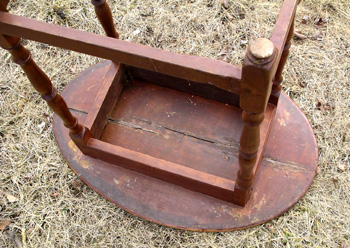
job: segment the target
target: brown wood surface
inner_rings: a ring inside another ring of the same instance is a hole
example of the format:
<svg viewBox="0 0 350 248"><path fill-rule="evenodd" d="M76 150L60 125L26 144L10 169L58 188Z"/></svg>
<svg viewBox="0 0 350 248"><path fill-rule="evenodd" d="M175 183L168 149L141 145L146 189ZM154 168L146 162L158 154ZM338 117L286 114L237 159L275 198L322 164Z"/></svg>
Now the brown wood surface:
<svg viewBox="0 0 350 248"><path fill-rule="evenodd" d="M0 11L4 11L7 12L7 6L10 0L1 0L0 3Z"/></svg>
<svg viewBox="0 0 350 248"><path fill-rule="evenodd" d="M240 85L231 85L238 88L232 88L232 91L230 92L215 86L216 85L199 83L194 81L183 79L156 72L134 67L128 67L130 73L134 79L166 87L198 96L228 104L239 107L239 97Z"/></svg>
<svg viewBox="0 0 350 248"><path fill-rule="evenodd" d="M128 211L148 220L161 224L184 229L206 231L216 231L238 229L256 225L269 220L281 214L296 203L305 193L312 181L317 167L317 147L312 130L306 118L290 99L282 94L274 123L273 122L271 130L261 163L257 171L251 198L244 208L239 207L227 202L196 192L111 164L83 155L70 139L66 130L59 119L54 118L54 130L57 141L65 158L76 173L96 191ZM91 96L82 98L75 90L79 86L79 80L75 78L63 93L70 106L83 107L74 112L83 123L86 115L84 111L93 100L87 100L99 90L97 86L93 92L94 87L92 82L88 82L83 87L92 87L83 92L88 92ZM104 73L108 68L108 61L103 64L97 65L95 70ZM83 104L74 101L74 95L82 99ZM80 77L85 76L92 78L88 72L83 72Z"/></svg>
<svg viewBox="0 0 350 248"><path fill-rule="evenodd" d="M271 92L272 84L272 80L274 76L273 69L277 65L276 56L276 51L272 48L271 50L273 51L271 55L265 58L257 58L252 54L251 47L254 43L258 41L263 41L260 43L267 43L273 46L273 43L267 39L257 39L249 46L245 57L243 62L242 75L241 87L240 92L240 106L243 110L247 112L256 114L264 112ZM264 50L263 46L261 50Z"/></svg>
<svg viewBox="0 0 350 248"><path fill-rule="evenodd" d="M88 145L87 151L91 156L129 168L193 190L208 194L231 202L234 181L238 168L238 143L243 124L241 117L242 111L236 107L152 84L135 81L124 88L104 130L101 136L103 143L94 140L92 145ZM83 113L89 111L84 123L89 128L89 116L95 115L98 108L95 107L96 99L103 99L104 93L100 96L104 83L103 76L112 69L108 66L112 62L105 62L89 69L90 73L85 72L73 81L74 89L88 88L88 95L96 95L94 104L92 100L88 103L81 97L74 97L74 90L64 96L71 101L71 109ZM260 155L262 150L275 109L273 105L270 105L266 112L266 117L262 125ZM232 182L230 187L225 187L226 183L220 185L219 180ZM195 178L203 174L200 178L208 178L207 184ZM141 160L142 154L146 154L145 161ZM92 108L88 110L87 104L91 104ZM100 89L93 85L101 85ZM129 155L133 151L137 152L133 155ZM172 165L168 166L166 160ZM153 161L149 156L154 157Z"/></svg>
<svg viewBox="0 0 350 248"><path fill-rule="evenodd" d="M119 35L115 29L112 14L110 8L106 1L107 0L91 0L91 2L95 7L95 12L98 18L108 37L119 38Z"/></svg>
<svg viewBox="0 0 350 248"><path fill-rule="evenodd" d="M283 78L282 73L287 60L289 54L289 50L291 46L291 41L293 37L294 33L294 20L295 16L293 16L293 20L291 25L289 31L284 47L282 53L275 76L271 93L271 96L269 100L272 103L276 105L278 104L279 95L280 95L282 88L281 83L283 82Z"/></svg>
<svg viewBox="0 0 350 248"><path fill-rule="evenodd" d="M240 67L223 62L196 56L182 55L150 47L99 35L50 24L14 15L4 12L0 12L0 29L2 34L20 37L48 44L67 49L107 59L121 63L165 74L200 83L213 85L223 90L230 92L237 92L239 88L241 73Z"/></svg>
<svg viewBox="0 0 350 248"><path fill-rule="evenodd" d="M242 122L237 122L241 117L241 111L236 111L234 106L204 99L190 94L183 93L139 81L133 83L133 87L125 87L113 112L101 136L101 140L118 146L148 154L159 159L163 159L222 177L235 180L237 169L234 165L237 161L240 133L242 129ZM94 74L89 70L84 71L70 86L72 90L66 93L65 97L70 103L70 109L87 113L93 101L89 95L94 95L98 92L101 79L100 75L104 75L108 69L110 62L106 61L94 66ZM268 120L271 120L274 109L274 105L268 105L265 121L262 125L261 140L264 140L268 129ZM82 87L86 87L86 94L77 95L73 92ZM162 114L157 113L156 106ZM85 80L78 80L81 76ZM180 125L184 129L179 129ZM183 156L178 156L179 152ZM258 153L261 154L261 148Z"/></svg>
<svg viewBox="0 0 350 248"><path fill-rule="evenodd" d="M236 107L224 104L150 84L136 81L131 87L125 88L115 109L101 137L103 141L151 155L151 156L187 166L194 169L232 180L235 180L238 167L237 162L240 135L243 125L241 118L242 111ZM275 109L273 105L269 105L264 122L262 126L261 139L265 140L269 124Z"/></svg>
<svg viewBox="0 0 350 248"><path fill-rule="evenodd" d="M30 82L35 89L47 103L54 113L56 113L63 121L65 126L70 130L70 134L76 137L76 139L80 142L83 134L85 134L85 128L80 124L75 116L74 117L68 108L66 103L62 97L58 94L56 88L52 84L50 80L46 74L42 71L32 59L30 51L25 48L21 43L21 39L17 38L0 35L1 37L0 42L0 46L8 51L12 55L13 59L16 64L20 65L23 70L28 78Z"/></svg>
<svg viewBox="0 0 350 248"><path fill-rule="evenodd" d="M241 206L245 206L251 195L253 181L255 176L255 172L254 168L260 164L261 157L258 156L259 147L264 147L265 143L265 139L261 139L261 133L260 129L263 122L268 100L271 92L273 75L272 70L276 62L276 51L274 45L270 40L260 38L252 42L249 46L243 63L240 100L240 105L243 110L242 117L244 124L241 134L240 140L239 157L239 169L235 186L234 198L233 202Z"/></svg>
<svg viewBox="0 0 350 248"><path fill-rule="evenodd" d="M242 124L240 120L241 110L235 107L188 94L147 83L136 81L130 86L124 89L120 98L101 137L102 141L150 155L154 157L189 167L193 169L229 179L234 180L236 169L239 141L239 135L242 129Z"/></svg>
<svg viewBox="0 0 350 248"><path fill-rule="evenodd" d="M274 44L277 50L278 50L277 61L280 61L286 43L289 35L289 31L292 27L294 22L294 17L296 12L298 1L299 0L284 0L277 20L270 39Z"/></svg>
<svg viewBox="0 0 350 248"><path fill-rule="evenodd" d="M153 177L181 187L212 196L219 199L227 201L232 201L235 182L227 179L203 172L184 166L155 158L137 151L129 150L122 147L113 145L96 139L90 139L87 145L87 155L130 170L136 171L145 175Z"/></svg>
<svg viewBox="0 0 350 248"><path fill-rule="evenodd" d="M88 128L93 136L98 139L101 135L101 134L118 99L123 87L124 82L125 84L124 72L121 68L119 64L114 63L110 63L109 67L106 73L103 78L103 80L98 80L101 82L99 90L96 94L94 101L89 110L86 118L84 124L84 126Z"/></svg>

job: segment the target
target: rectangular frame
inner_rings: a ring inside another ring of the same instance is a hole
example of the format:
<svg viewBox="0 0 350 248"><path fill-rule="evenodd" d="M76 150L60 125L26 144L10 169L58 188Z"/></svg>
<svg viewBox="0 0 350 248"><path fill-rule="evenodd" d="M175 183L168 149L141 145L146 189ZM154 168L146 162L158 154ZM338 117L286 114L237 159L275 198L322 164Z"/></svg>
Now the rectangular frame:
<svg viewBox="0 0 350 248"><path fill-rule="evenodd" d="M49 24L10 14L6 12L7 0L0 5L0 20L1 38L6 35L25 38L67 49L119 62L125 65L140 69L182 79L212 87L239 96L241 84L241 68L230 64L210 59L195 56L181 55L149 47L81 31ZM106 143L97 139L101 134L103 129L123 87L123 80L125 80L125 67L121 70L117 64L112 64L96 97L94 105L90 110L85 124L95 137L88 140L86 147L86 153L93 157L116 163L120 165L169 182L228 201L232 201L232 196L235 186L235 182L191 169L183 166L158 159L133 151ZM277 49L277 56L276 61L270 69L271 75L275 74L280 61L288 34L294 19L297 4L297 0L285 0L283 4L276 24L271 39ZM257 160L253 170L254 176L258 166L276 108L269 103L261 132ZM203 97L208 97L206 92ZM220 97L214 96L215 100ZM178 87L175 83L174 88Z"/></svg>

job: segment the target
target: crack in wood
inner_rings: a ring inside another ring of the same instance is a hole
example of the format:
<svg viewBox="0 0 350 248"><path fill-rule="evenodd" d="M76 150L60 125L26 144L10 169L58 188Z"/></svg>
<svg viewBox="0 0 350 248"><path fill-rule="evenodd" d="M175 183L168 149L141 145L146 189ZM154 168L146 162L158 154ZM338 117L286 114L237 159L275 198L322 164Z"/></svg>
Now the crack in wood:
<svg viewBox="0 0 350 248"><path fill-rule="evenodd" d="M132 118L136 120L141 121L160 129L163 129L186 136L205 142L221 147L231 149L231 152L225 151L225 154L229 154L231 155L238 156L239 142L231 139L224 138L232 143L230 144L224 144L217 141L206 138L198 137L194 135L177 129L171 128L154 123L151 121L140 118L133 116ZM276 158L275 157L263 156L262 161L267 162L266 166L290 172L301 173L305 173L314 172L314 170L309 168L304 165L290 161L287 161ZM116 120L109 117L108 121L127 127L159 135L163 135L155 130L145 128L131 123L120 120ZM87 112L79 110L72 108L68 108L72 111L87 115Z"/></svg>
<svg viewBox="0 0 350 248"><path fill-rule="evenodd" d="M291 172L314 172L314 170L309 168L304 165L289 161L286 161L279 159L266 156L261 160L268 162L268 166Z"/></svg>
<svg viewBox="0 0 350 248"><path fill-rule="evenodd" d="M232 140L233 139L229 140L231 143L232 144L225 144L215 140L210 139L203 137L199 137L190 133L180 130L164 126L154 123L151 121L140 118L133 116L132 118L155 126L159 128L163 128L170 131L186 136L199 140L213 144L217 146L226 148L231 149L232 149L236 152L238 152L239 146L239 142ZM238 154L234 154L232 155L236 155ZM226 138L225 138L226 140L228 139Z"/></svg>
<svg viewBox="0 0 350 248"><path fill-rule="evenodd" d="M238 156L239 146L239 142L236 141L232 139L229 139L226 137L223 138L231 143L224 143L214 140L203 137L199 137L193 134L180 130L168 127L155 123L154 122L137 117L133 116L132 118L136 120L144 122L158 129L163 129L195 139L201 141L209 143L221 148L230 149L230 151L225 151L226 153L234 156ZM127 127L136 129L137 130L143 131L159 135L163 135L162 134L154 130L145 128L141 126L131 123L120 120L116 120L109 117L108 121L111 122ZM69 109L83 114L87 114L87 112L78 110L71 108Z"/></svg>
<svg viewBox="0 0 350 248"><path fill-rule="evenodd" d="M78 110L73 108L69 108L70 111L77 112L81 114L83 114L87 115L88 113L89 112Z"/></svg>
<svg viewBox="0 0 350 248"><path fill-rule="evenodd" d="M152 133L156 134L160 134L159 133L153 130L144 128L140 126L130 123L120 120L116 120L109 118L109 120L107 121L111 122L121 125L132 128L143 131Z"/></svg>

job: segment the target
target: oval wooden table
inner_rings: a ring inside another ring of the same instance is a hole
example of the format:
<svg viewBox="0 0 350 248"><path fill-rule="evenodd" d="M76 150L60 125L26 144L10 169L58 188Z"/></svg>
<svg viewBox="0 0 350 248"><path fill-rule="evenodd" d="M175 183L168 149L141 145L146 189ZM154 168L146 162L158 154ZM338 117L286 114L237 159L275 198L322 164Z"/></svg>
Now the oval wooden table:
<svg viewBox="0 0 350 248"><path fill-rule="evenodd" d="M198 231L225 231L246 228L266 222L284 213L302 198L310 186L316 173L318 154L317 144L311 126L302 112L289 97L282 94L258 171L254 181L252 196L247 205L243 208L230 203L165 182L82 154L69 137L68 131L58 117L54 115L54 132L59 147L68 164L85 183L103 196L127 211L144 219L163 225L182 229ZM87 111L90 107L101 82L110 62L103 62L89 68L78 76L67 86L62 95L73 112L83 124ZM130 96L137 100L142 91L142 87L152 87L146 85L138 84L138 91L127 90L121 94L120 102ZM237 154L231 154L233 160Z"/></svg>

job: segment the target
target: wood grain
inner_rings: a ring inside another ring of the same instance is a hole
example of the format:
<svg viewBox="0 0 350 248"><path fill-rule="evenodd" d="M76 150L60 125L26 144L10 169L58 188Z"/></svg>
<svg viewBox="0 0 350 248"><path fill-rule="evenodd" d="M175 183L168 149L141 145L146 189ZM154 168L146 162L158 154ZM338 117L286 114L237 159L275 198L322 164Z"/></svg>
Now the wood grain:
<svg viewBox="0 0 350 248"><path fill-rule="evenodd" d="M218 188L216 181L221 180L226 180L234 182L238 169L238 151L240 134L243 126L243 122L240 117L242 112L239 108L211 100L148 83L138 81L134 81L123 89L100 139L105 143L97 143L98 147L88 146L87 153L91 156L123 166L169 182L228 201L232 201L232 192L227 191L224 187ZM104 81L103 77L110 69L111 62L107 62L94 66L82 74L73 81L72 89L87 88L87 93L90 97L74 97L74 92L66 94L66 98L70 100L75 112L85 114L86 110L90 111L87 104L94 104L92 100L88 103L83 99L96 98L101 92L101 88L94 87ZM273 105L269 105L262 125L261 140L266 140L269 128L274 115L275 109ZM125 163L120 150L134 151L136 155L127 157L140 157L139 163L127 158ZM194 178L193 174L201 174L214 176L214 181L207 176L201 177L209 179L205 187ZM259 159L262 153L264 141L259 148ZM174 169L178 167L178 175ZM169 166L162 165L170 162ZM252 169L255 173L256 166ZM193 172L184 173L188 170ZM141 159L144 153L145 158Z"/></svg>
<svg viewBox="0 0 350 248"><path fill-rule="evenodd" d="M271 130L261 163L257 171L253 186L254 190L250 199L244 208L239 207L231 203L219 200L212 197L177 186L106 162L83 155L70 139L61 121L55 115L54 120L54 130L56 139L63 155L73 170L92 188L111 201L133 214L145 219L159 224L183 229L199 231L220 231L235 230L254 226L270 220L280 215L294 205L306 192L313 180L317 166L317 144L310 125L298 107L286 96L282 92L275 120L272 124ZM74 100L74 90L77 86L71 83L62 94L71 106L70 100ZM80 121L84 122L85 114L76 112ZM102 64L99 70L107 67ZM76 84L80 80L74 80ZM85 101L81 106L89 102Z"/></svg>
<svg viewBox="0 0 350 248"><path fill-rule="evenodd" d="M242 74L241 92L240 97L240 105L243 110L242 117L244 124L240 139L239 160L239 169L237 177L237 182L235 186L234 199L234 203L244 207L248 201L252 191L252 186L255 174L254 168L260 164L261 157L258 156L259 147L264 147L266 139L261 139L260 125L263 123L265 113L272 86L273 72L276 62L276 51L273 43L267 39L261 38L253 41L249 46L243 63Z"/></svg>
<svg viewBox="0 0 350 248"><path fill-rule="evenodd" d="M0 29L2 34L20 37L87 54L107 59L127 65L133 66L148 70L157 72L200 83L213 85L228 92L235 92L240 86L241 69L239 67L223 62L196 56L182 55L158 49L98 35L42 22L37 21L3 12L0 12Z"/></svg>
<svg viewBox="0 0 350 248"><path fill-rule="evenodd" d="M95 138L99 139L103 130L118 99L123 87L125 83L124 71L119 64L111 63L100 85L100 87L96 95L93 103L88 111L88 114L86 118L84 123L85 127L89 129L91 133Z"/></svg>
<svg viewBox="0 0 350 248"><path fill-rule="evenodd" d="M283 82L283 78L282 73L287 60L289 54L289 50L291 46L291 41L293 37L294 33L294 22L295 16L293 16L293 20L289 30L288 34L282 53L275 76L274 80L273 81L273 85L270 98L269 101L270 102L276 105L278 104L279 95L280 95L282 87L281 84Z"/></svg>
<svg viewBox="0 0 350 248"><path fill-rule="evenodd" d="M2 47L11 53L12 56L15 63L21 66L21 67L27 76L30 82L35 89L47 103L52 110L63 120L65 126L70 129L70 134L75 137L80 143L82 135L89 133L85 129L72 114L68 108L66 103L63 99L57 92L56 88L54 88L50 80L46 74L42 71L32 59L30 51L25 48L21 43L21 39L17 38L5 36L0 35L1 36L0 43L1 47Z"/></svg>

